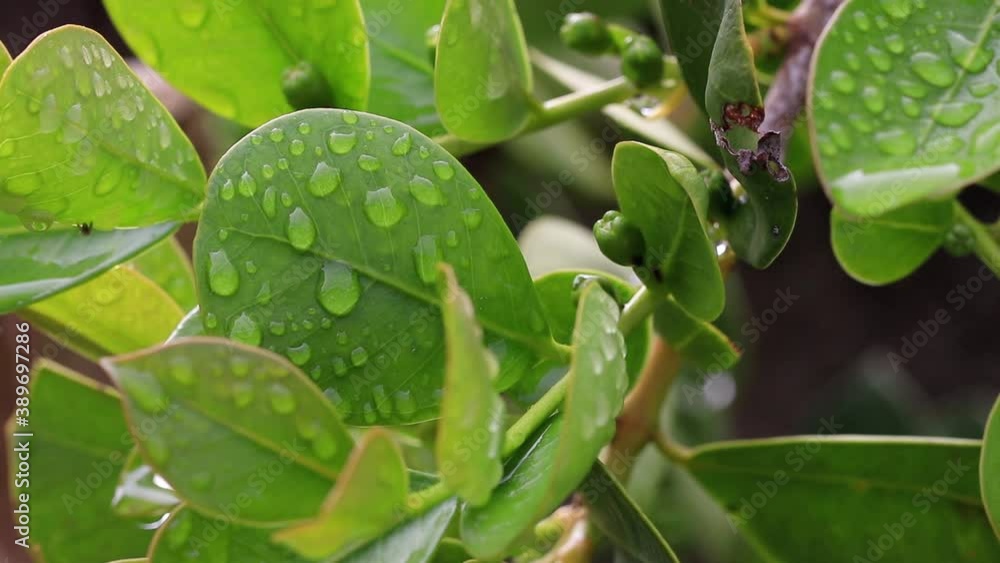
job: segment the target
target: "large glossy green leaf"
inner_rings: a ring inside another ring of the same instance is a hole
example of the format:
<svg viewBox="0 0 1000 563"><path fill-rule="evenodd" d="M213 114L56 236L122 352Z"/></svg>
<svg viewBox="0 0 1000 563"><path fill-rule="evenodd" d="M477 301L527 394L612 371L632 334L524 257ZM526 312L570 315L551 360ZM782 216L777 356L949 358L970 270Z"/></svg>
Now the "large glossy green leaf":
<svg viewBox="0 0 1000 563"><path fill-rule="evenodd" d="M30 437L13 435L11 444L15 452L26 442L30 458L29 479L17 478L16 458L9 456L16 513L21 503L19 495L28 495L30 526L30 544L47 563L104 563L109 560L143 555L152 536L142 521L124 519L112 511L112 500L116 487L116 473L125 463L132 445L117 396L114 392L60 366L44 361L35 365L31 377L30 427L23 428L8 421L7 433L30 433Z"/></svg>
<svg viewBox="0 0 1000 563"><path fill-rule="evenodd" d="M620 551L627 553L629 557L641 563L653 563L678 562L676 555L653 524L632 499L622 485L601 462L595 462L586 480L580 487L580 491L589 508L590 519Z"/></svg>
<svg viewBox="0 0 1000 563"><path fill-rule="evenodd" d="M984 432L982 453L980 461L979 473L982 490L982 498L985 509L996 535L1000 539L1000 397L998 397L991 412Z"/></svg>
<svg viewBox="0 0 1000 563"><path fill-rule="evenodd" d="M307 110L277 119L231 148L211 178L208 202L195 240L195 267L205 324L211 334L221 334L287 354L318 382L349 423L367 425L417 422L437 416L444 365L436 263L448 262L475 304L477 317L494 340L500 337L549 357L559 357L523 260L505 223L474 178L450 155L411 127L384 118L341 110Z"/></svg>
<svg viewBox="0 0 1000 563"><path fill-rule="evenodd" d="M452 520L457 508L457 500L450 499L432 508L422 515L399 525L391 531L362 548L354 552L344 559L344 563L402 562L409 563L427 563L436 552L437 546Z"/></svg>
<svg viewBox="0 0 1000 563"><path fill-rule="evenodd" d="M409 476L401 453L389 434L382 430L375 429L368 432L359 442L335 488L328 494L319 515L314 519L274 534L275 539L311 559L330 558L336 560L377 538L397 524L404 511L409 485Z"/></svg>
<svg viewBox="0 0 1000 563"><path fill-rule="evenodd" d="M705 97L706 109L717 142L720 146L726 167L739 182L744 192L737 197L735 204L720 220L726 230L729 242L737 256L757 268L765 268L779 255L791 235L797 211L796 186L791 173L780 160L780 139L777 133L758 130L765 115L756 78L753 54L745 32L741 0L723 0L725 4L708 71Z"/></svg>
<svg viewBox="0 0 1000 563"><path fill-rule="evenodd" d="M96 229L150 225L163 221L195 217L203 198L205 174L194 147L167 111L106 41L97 32L77 26L65 26L41 35L13 62L0 83L0 104L4 126L0 136L0 210L18 214L26 224L40 230L55 221L68 224L92 223Z"/></svg>
<svg viewBox="0 0 1000 563"><path fill-rule="evenodd" d="M135 230L98 231L84 237L77 229L58 230L36 233L21 228L13 216L0 214L0 312L8 312L19 309L94 278L115 265L125 261L168 236L177 228L177 224L163 224Z"/></svg>
<svg viewBox="0 0 1000 563"><path fill-rule="evenodd" d="M197 298L194 285L194 277L190 259L175 237L171 237L159 243L130 261L130 266L136 269L166 291L182 309L187 310L197 306Z"/></svg>
<svg viewBox="0 0 1000 563"><path fill-rule="evenodd" d="M740 351L725 334L712 324L693 317L670 296L657 307L654 316L654 326L657 332L686 360L701 369L715 371L732 367L739 360Z"/></svg>
<svg viewBox="0 0 1000 563"><path fill-rule="evenodd" d="M686 466L727 511L731 525L746 535L774 561L808 561L820 553L828 561L856 561L855 556L886 563L927 561L976 562L1000 560L1000 547L984 514L977 471L980 449L979 441L945 439L842 436L809 436L708 444L695 450ZM830 433L837 430L836 421L826 421Z"/></svg>
<svg viewBox="0 0 1000 563"><path fill-rule="evenodd" d="M602 447L610 441L615 431L615 419L621 409L627 387L624 341L617 327L620 307L596 282L590 282L582 291L574 336L574 354L564 403L557 418L540 433L522 453L509 459L505 465L507 473L487 503L481 507L465 506L461 519L462 538L470 552L480 558L499 556L541 517L555 508L586 476Z"/></svg>
<svg viewBox="0 0 1000 563"><path fill-rule="evenodd" d="M714 245L706 233L705 226L709 195L704 182L690 162L678 154L635 142L616 144L613 163L614 185L622 213L639 228L645 240L644 261L635 271L647 286L674 296L685 309L702 319L712 320L721 313L725 304L725 291Z"/></svg>
<svg viewBox="0 0 1000 563"><path fill-rule="evenodd" d="M726 0L660 0L662 18L672 54L677 57L682 72L692 97L702 110L706 112L705 93L709 78L711 57L721 23L723 10Z"/></svg>
<svg viewBox="0 0 1000 563"><path fill-rule="evenodd" d="M946 5L874 0L854 0L835 17L816 52L811 87L810 121L818 173L838 206L855 215L867 216L919 201L951 194L996 172L1000 165L1000 107L991 100L1000 83L995 70L1000 37L994 22L1000 8L994 0L974 0Z"/></svg>
<svg viewBox="0 0 1000 563"><path fill-rule="evenodd" d="M105 0L105 5L117 28L136 53L167 80L213 112L252 127L292 110L282 90L282 73L303 60L314 65L329 85L333 95L330 106L365 109L370 81L368 40L359 0L292 0L282 3L251 1L213 2L205 0L150 0L138 8L130 0Z"/></svg>
<svg viewBox="0 0 1000 563"><path fill-rule="evenodd" d="M490 2L479 0L448 0L442 22L435 67L435 101L443 124L451 133L465 140L485 143L501 141L515 135L527 124L535 109L532 73L522 26L513 0L498 0Z"/></svg>
<svg viewBox="0 0 1000 563"><path fill-rule="evenodd" d="M227 517L243 522L282 523L314 516L351 450L352 441L331 407L309 380L290 363L270 353L218 339L193 337L140 353L101 360L104 367L124 393L130 427L148 463L173 486L179 496L205 513L216 515L235 509L239 514Z"/></svg>
<svg viewBox="0 0 1000 563"><path fill-rule="evenodd" d="M446 0L422 0L418 2L402 2L398 0L360 0L366 22L370 29L368 40L371 57L372 77L368 111L404 122L429 135L437 135L444 132L435 106L434 93L434 62L427 44L426 34L429 28L440 23Z"/></svg>
<svg viewBox="0 0 1000 563"><path fill-rule="evenodd" d="M855 279L871 285L881 285L894 282L909 275L931 256L940 245L953 222L952 202L947 201L923 202L896 209L875 217L855 217L837 207L831 211L831 239L834 253L842 268Z"/></svg>
<svg viewBox="0 0 1000 563"><path fill-rule="evenodd" d="M226 520L223 527L218 518L204 516L187 506L183 506L172 512L169 519L161 525L150 547L150 563L182 563L211 561L217 563L237 563L255 561L274 563L307 563L308 561L283 546L273 543L270 539L271 530L249 527Z"/></svg>
<svg viewBox="0 0 1000 563"><path fill-rule="evenodd" d="M682 130L672 123L669 119L661 118L651 119L644 116L624 104L610 104L603 107L602 111L607 118L643 140L654 145L681 153L695 163L712 168L718 167L714 160ZM540 52L532 52L532 60L539 69L573 91L592 89L604 82L600 77L593 75L571 65L545 55Z"/></svg>
<svg viewBox="0 0 1000 563"><path fill-rule="evenodd" d="M480 505L484 503L502 476L501 450L504 434L504 405L494 386L497 370L496 357L483 345L481 328L476 321L473 303L458 283L451 267L441 266L443 279L441 295L447 357L444 393L441 405L441 418L438 424L436 446L436 459L443 481L450 489L471 504Z"/></svg>
<svg viewBox="0 0 1000 563"><path fill-rule="evenodd" d="M168 294L146 277L129 267L116 267L89 282L36 303L20 311L21 315L46 332L58 342L91 359L132 352L158 344L166 340L183 317L183 312Z"/></svg>

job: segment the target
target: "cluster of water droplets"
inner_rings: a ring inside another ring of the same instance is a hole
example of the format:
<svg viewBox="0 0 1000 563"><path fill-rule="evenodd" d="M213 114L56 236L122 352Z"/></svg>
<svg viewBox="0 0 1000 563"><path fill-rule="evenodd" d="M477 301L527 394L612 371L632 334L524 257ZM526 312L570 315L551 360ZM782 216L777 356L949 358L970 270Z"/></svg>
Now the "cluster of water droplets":
<svg viewBox="0 0 1000 563"><path fill-rule="evenodd" d="M971 22L977 27L953 25L968 18L968 14L955 14L956 7L919 0L881 0L878 13L867 12L858 6L842 15L827 38L828 50L836 43L839 57L826 76L817 76L815 93L817 129L820 153L828 157L860 150L871 138L881 155L909 158L919 151L929 153L934 157L948 157L963 151L1000 156L1000 112L989 97L997 90L1000 63L996 56L1000 43L1000 20Z"/></svg>

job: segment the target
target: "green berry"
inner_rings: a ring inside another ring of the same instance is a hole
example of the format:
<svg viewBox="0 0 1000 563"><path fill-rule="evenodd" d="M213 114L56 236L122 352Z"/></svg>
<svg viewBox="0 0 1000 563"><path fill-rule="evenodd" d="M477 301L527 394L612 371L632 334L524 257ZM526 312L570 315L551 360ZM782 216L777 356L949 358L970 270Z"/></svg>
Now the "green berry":
<svg viewBox="0 0 1000 563"><path fill-rule="evenodd" d="M595 223L593 231L597 242L601 250L609 259L618 264L626 266L641 265L645 251L645 243L641 232L623 215L617 211L608 211L602 218Z"/></svg>
<svg viewBox="0 0 1000 563"><path fill-rule="evenodd" d="M319 70L313 65L306 61L302 61L287 69L283 72L282 81L282 90L289 104L296 110L320 107L334 107L333 96L328 83Z"/></svg>
<svg viewBox="0 0 1000 563"><path fill-rule="evenodd" d="M564 44L573 49L582 53L593 55L599 55L610 51L613 46L612 36L608 28L601 18L591 13L584 12L580 13L572 13L567 15L560 30L560 36Z"/></svg>
<svg viewBox="0 0 1000 563"><path fill-rule="evenodd" d="M622 71L625 76L638 87L642 88L656 84L662 80L664 72L663 53L659 46L651 38L641 35L635 35L628 38L622 54Z"/></svg>
<svg viewBox="0 0 1000 563"><path fill-rule="evenodd" d="M946 252L957 257L962 257L971 253L974 245L974 236L970 229L964 224L954 224L950 230L946 233L942 246Z"/></svg>

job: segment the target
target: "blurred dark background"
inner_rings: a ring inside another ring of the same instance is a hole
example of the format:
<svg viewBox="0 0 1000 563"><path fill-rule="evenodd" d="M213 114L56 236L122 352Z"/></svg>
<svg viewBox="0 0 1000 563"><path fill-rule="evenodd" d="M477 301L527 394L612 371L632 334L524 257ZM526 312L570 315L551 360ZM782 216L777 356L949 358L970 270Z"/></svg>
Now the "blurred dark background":
<svg viewBox="0 0 1000 563"><path fill-rule="evenodd" d="M988 409L1000 389L1000 350L995 343L997 313L1000 309L1000 283L990 279L959 312L945 299L949 292L978 274L978 260L938 254L905 281L882 288L866 287L848 277L836 263L829 242L829 205L812 172L807 137L799 131L789 159L799 181L800 207L796 228L787 249L770 269L761 272L741 266L730 281L730 303L722 327L748 351L734 374L685 374L683 393L676 393L666 417L676 435L691 444L723 437L751 437L816 432L821 418L835 417L847 433L926 434L979 438ZM533 217L535 195L567 169L578 178L543 213L565 217L587 228L614 203L610 196L610 145L595 153L591 147L607 124L598 115L579 123L564 125L469 158L466 162L516 232L522 227L521 217ZM728 533L708 539L706 528L663 508L684 505L718 525L719 517L690 484L657 459L642 459L632 487L672 543L693 560L728 561L744 548ZM99 0L7 0L0 15L0 38L14 56L40 33L65 24L79 24L99 30L123 55L129 52L111 25ZM614 66L577 58L558 47L556 30L567 5L596 12L655 35L658 31L647 2L639 0L526 0L518 3L532 45L598 72L614 73ZM179 117L210 165L243 131L196 110ZM942 307L952 318L904 365L892 366L888 353L902 354L903 338L911 338ZM689 102L677 108L671 118L714 153L701 117ZM995 195L975 188L962 197L983 218L996 218L998 207ZM26 561L21 549L11 549L9 512L0 512L0 556L11 562ZM0 418L8 418L12 404L12 372L5 362ZM13 315L0 322L0 348L5 358L11 357ZM94 377L102 377L94 366L66 352L60 361ZM786 293L793 296L786 312L768 311ZM180 236L189 242L194 229L189 226ZM4 474L1 495L6 498L8 479ZM753 317L766 324L754 330Z"/></svg>

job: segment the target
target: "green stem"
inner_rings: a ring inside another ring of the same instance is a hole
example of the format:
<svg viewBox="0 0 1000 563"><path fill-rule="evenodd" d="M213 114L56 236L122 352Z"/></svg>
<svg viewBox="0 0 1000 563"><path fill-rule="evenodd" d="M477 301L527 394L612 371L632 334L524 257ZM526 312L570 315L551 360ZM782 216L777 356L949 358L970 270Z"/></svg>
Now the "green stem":
<svg viewBox="0 0 1000 563"><path fill-rule="evenodd" d="M537 131L600 109L607 105L621 102L636 94L637 90L623 76L588 89L577 91L546 101L519 135L522 135ZM444 148L457 158L491 147L496 143L476 143L465 141L451 134L447 134L434 139L436 143Z"/></svg>
<svg viewBox="0 0 1000 563"><path fill-rule="evenodd" d="M556 383L536 402L506 431L501 454L504 459L517 451L524 443L552 414L563 403L570 378L564 377ZM619 328L626 336L654 311L658 300L643 285L626 304L622 315L619 320ZM405 513L407 518L417 517L454 494L442 481L430 487L410 494L407 498Z"/></svg>
<svg viewBox="0 0 1000 563"><path fill-rule="evenodd" d="M989 228L974 217L957 200L954 205L955 221L968 227L973 235L973 251L988 268L995 274L1000 276L1000 244L992 235Z"/></svg>

